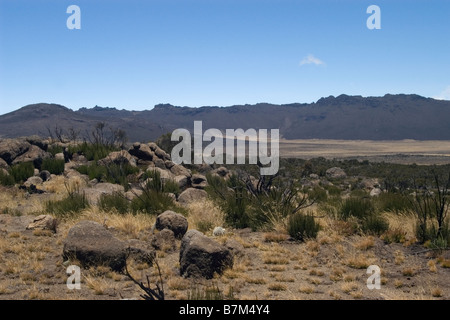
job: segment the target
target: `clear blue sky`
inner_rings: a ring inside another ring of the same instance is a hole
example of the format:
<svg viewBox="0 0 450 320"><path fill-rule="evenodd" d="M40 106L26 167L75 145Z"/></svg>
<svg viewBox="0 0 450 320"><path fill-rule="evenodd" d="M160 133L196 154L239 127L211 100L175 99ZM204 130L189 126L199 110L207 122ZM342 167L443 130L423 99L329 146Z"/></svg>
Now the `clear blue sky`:
<svg viewBox="0 0 450 320"><path fill-rule="evenodd" d="M343 94L369 96L381 96L387 93L414 93L428 97L450 99L450 0L414 0L314 0L143 0L139 1L113 0L0 0L0 115L28 104L45 102L62 104L75 110L96 105L136 110L149 109L159 103L196 107L209 105L228 106L233 104L313 102L324 96ZM368 30L366 8L373 3L381 8L381 30ZM66 25L68 5L79 5L81 12L81 30L69 30Z"/></svg>

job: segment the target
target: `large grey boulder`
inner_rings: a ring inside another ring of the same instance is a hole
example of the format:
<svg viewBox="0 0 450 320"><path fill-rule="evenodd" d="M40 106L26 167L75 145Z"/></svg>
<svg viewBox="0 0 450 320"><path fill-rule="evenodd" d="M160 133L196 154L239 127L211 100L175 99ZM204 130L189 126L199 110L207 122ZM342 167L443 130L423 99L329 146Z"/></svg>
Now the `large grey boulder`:
<svg viewBox="0 0 450 320"><path fill-rule="evenodd" d="M192 188L188 188L179 195L178 200L178 201L181 205L186 206L190 204L191 203L201 201L207 198L207 192L203 190L199 189Z"/></svg>
<svg viewBox="0 0 450 320"><path fill-rule="evenodd" d="M171 173L172 173L176 176L182 175L187 177L191 177L191 171L183 166L181 165L176 164L170 168Z"/></svg>
<svg viewBox="0 0 450 320"><path fill-rule="evenodd" d="M338 167L334 167L327 170L326 171L326 177L330 179L342 179L347 177L347 175L344 170Z"/></svg>
<svg viewBox="0 0 450 320"><path fill-rule="evenodd" d="M33 177L28 178L24 183L23 185L28 188L32 185L36 186L41 184L43 183L43 179L37 176L33 176Z"/></svg>
<svg viewBox="0 0 450 320"><path fill-rule="evenodd" d="M96 222L84 220L76 224L70 229L64 242L63 251L63 256L64 260L76 258L84 267L104 265L108 266L115 271L120 271L125 267L126 261L126 251L127 247L126 243L118 239L102 225Z"/></svg>
<svg viewBox="0 0 450 320"><path fill-rule="evenodd" d="M161 169L163 168L153 167L149 167L148 166L147 171L154 171L159 173L160 177L160 179L164 181L169 180L174 180L174 176L169 170Z"/></svg>
<svg viewBox="0 0 450 320"><path fill-rule="evenodd" d="M233 266L233 255L229 249L196 230L189 230L185 235L182 240L180 251L180 275L187 277L199 277L209 279L213 278L215 273L222 274L224 270Z"/></svg>
<svg viewBox="0 0 450 320"><path fill-rule="evenodd" d="M186 232L188 228L188 222L186 218L182 215L177 213L170 210L168 210L157 216L155 224L155 228L160 231L164 229L168 229L171 230L176 238L182 238Z"/></svg>

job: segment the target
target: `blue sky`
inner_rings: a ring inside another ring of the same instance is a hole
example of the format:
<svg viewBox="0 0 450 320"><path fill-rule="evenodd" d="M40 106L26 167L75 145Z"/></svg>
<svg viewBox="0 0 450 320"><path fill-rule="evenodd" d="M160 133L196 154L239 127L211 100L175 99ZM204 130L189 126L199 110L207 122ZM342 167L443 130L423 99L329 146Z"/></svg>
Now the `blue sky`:
<svg viewBox="0 0 450 320"><path fill-rule="evenodd" d="M290 0L81 0L0 0L0 114L9 112L28 104L41 102L58 103L73 109L98 105L135 110L151 109L155 104L162 103L195 107L212 105L227 106L235 104L312 102L326 96L343 94L369 96L381 96L387 93L410 93L450 100L450 0L414 0L318 0L314 1ZM367 7L374 4L381 8L381 30L370 30L366 27ZM78 5L81 11L81 30L68 30L66 22L70 15L66 12L68 5Z"/></svg>

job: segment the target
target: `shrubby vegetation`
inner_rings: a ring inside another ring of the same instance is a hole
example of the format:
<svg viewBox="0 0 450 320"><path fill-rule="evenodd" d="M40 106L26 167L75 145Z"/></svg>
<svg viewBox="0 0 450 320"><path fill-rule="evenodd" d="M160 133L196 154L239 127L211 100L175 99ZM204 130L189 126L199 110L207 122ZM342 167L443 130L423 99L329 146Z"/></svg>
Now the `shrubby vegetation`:
<svg viewBox="0 0 450 320"><path fill-rule="evenodd" d="M52 174L59 175L63 173L64 171L65 161L63 160L51 158L47 158L45 159L44 159L41 166L41 170L46 170L50 172Z"/></svg>

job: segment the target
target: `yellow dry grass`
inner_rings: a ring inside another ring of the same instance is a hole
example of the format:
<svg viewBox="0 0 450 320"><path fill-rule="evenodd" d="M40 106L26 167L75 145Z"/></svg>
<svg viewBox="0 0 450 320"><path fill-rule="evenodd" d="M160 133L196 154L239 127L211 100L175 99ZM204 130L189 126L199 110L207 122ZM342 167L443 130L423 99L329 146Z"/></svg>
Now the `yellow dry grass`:
<svg viewBox="0 0 450 320"><path fill-rule="evenodd" d="M220 208L215 205L212 200L204 200L199 202L195 202L188 205L188 222L189 228L198 230L205 233L210 232L216 227L224 226L225 222L224 219L224 215Z"/></svg>

